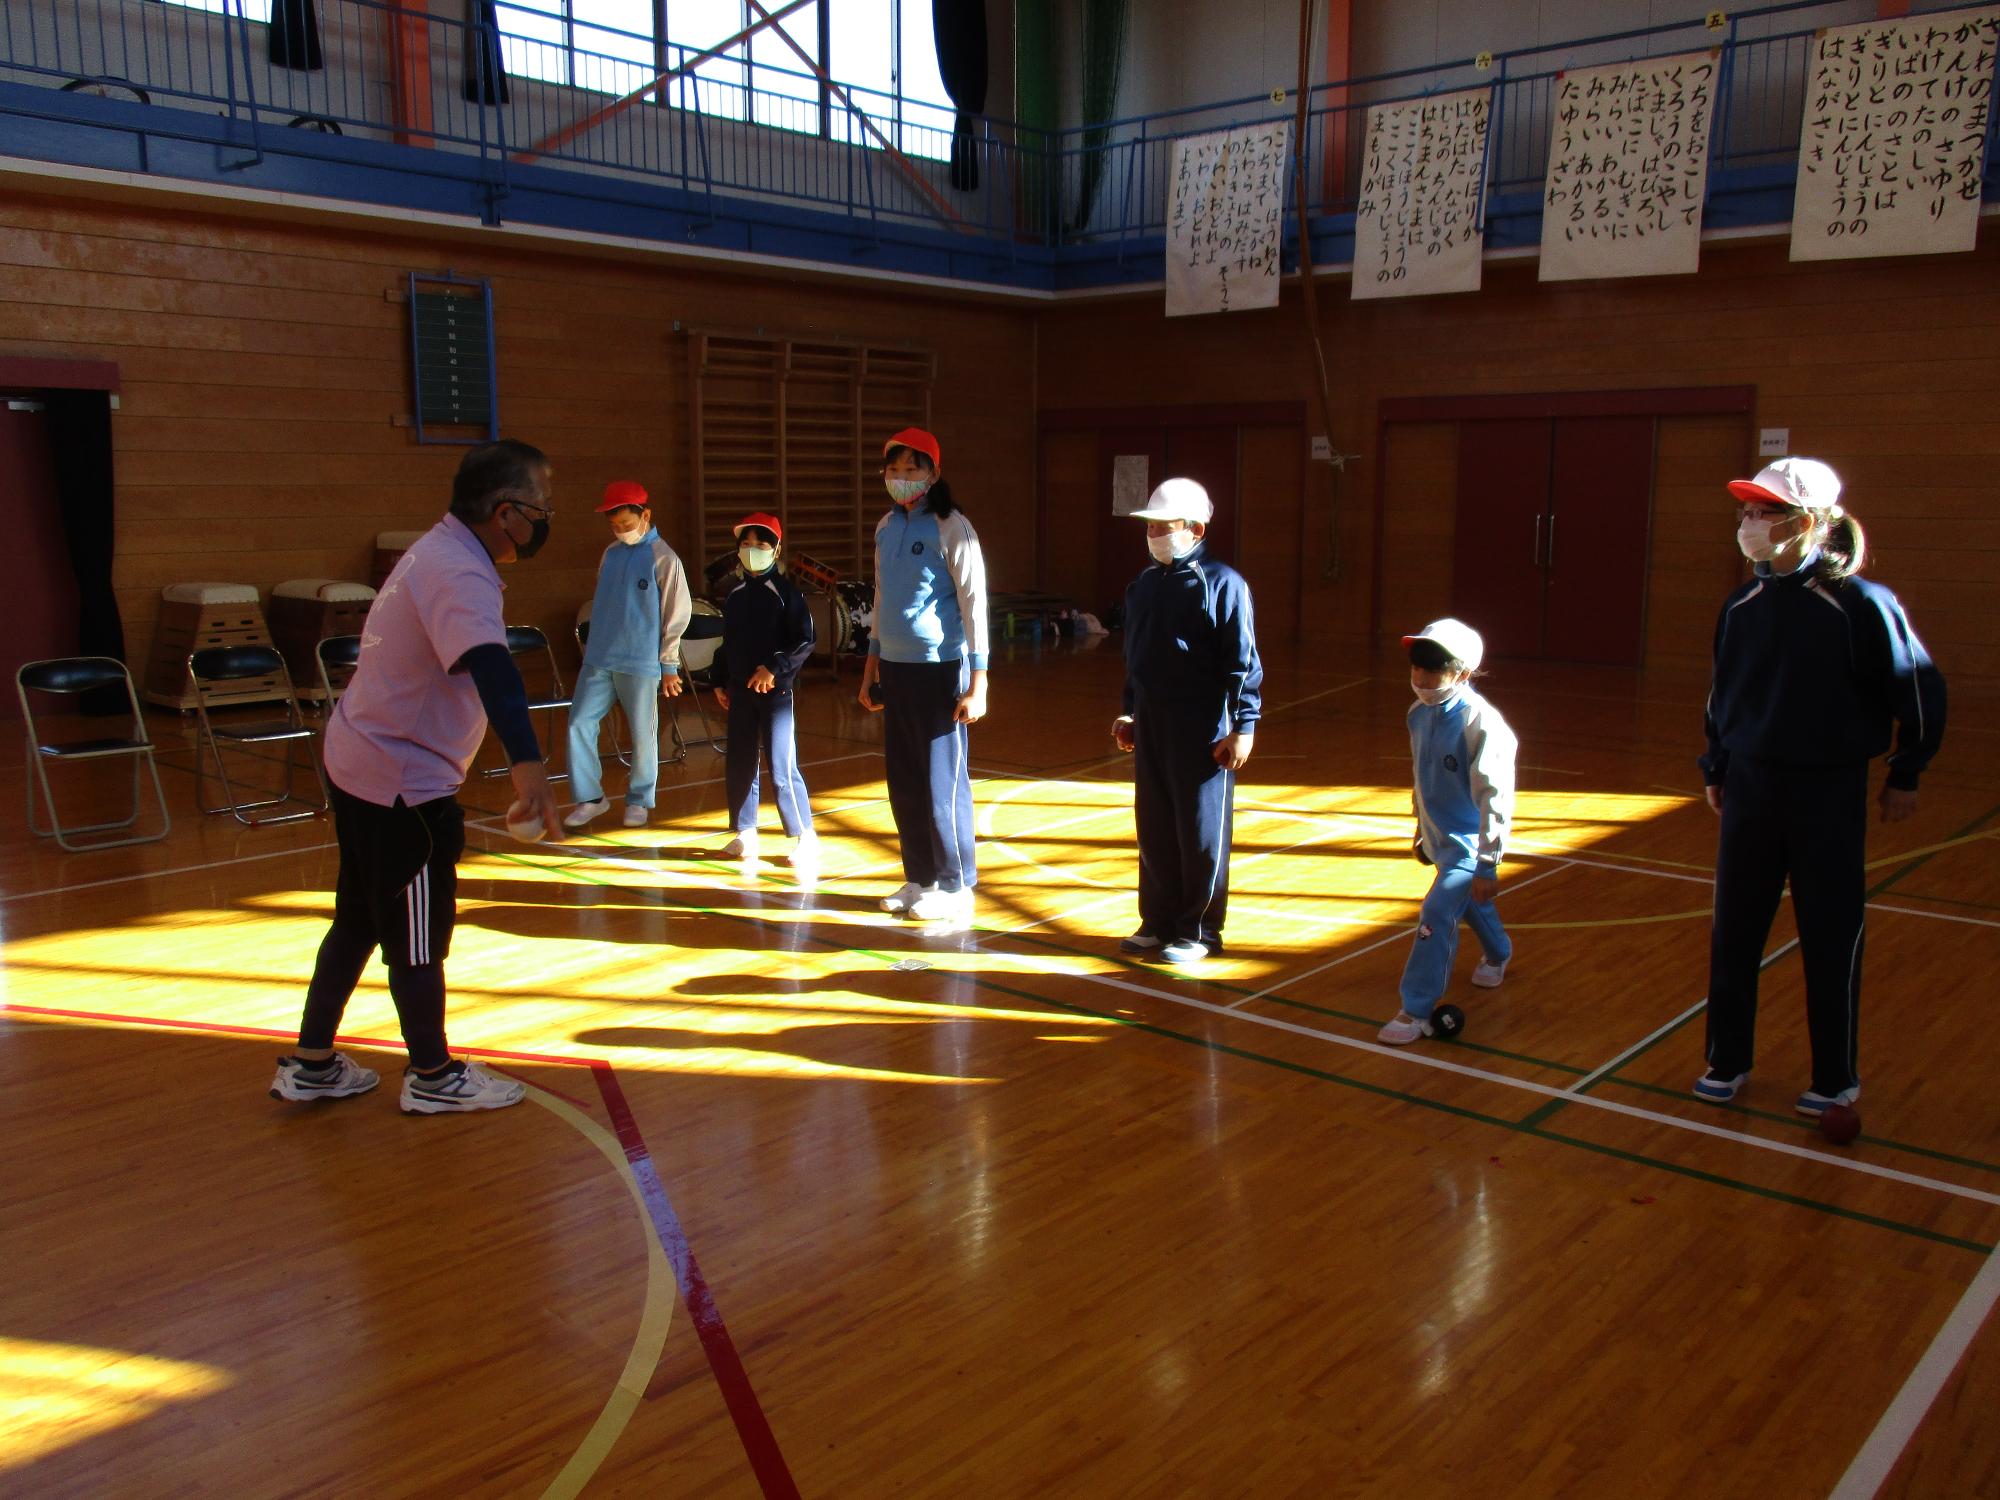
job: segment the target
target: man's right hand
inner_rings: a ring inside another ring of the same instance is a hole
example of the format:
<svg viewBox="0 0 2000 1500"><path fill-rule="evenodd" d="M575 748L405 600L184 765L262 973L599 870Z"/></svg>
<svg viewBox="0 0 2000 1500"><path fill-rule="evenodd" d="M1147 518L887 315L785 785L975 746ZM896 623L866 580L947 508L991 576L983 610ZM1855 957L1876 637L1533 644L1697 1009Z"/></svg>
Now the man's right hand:
<svg viewBox="0 0 2000 1500"><path fill-rule="evenodd" d="M1719 784L1710 784L1705 787L1705 795L1707 803L1711 810L1719 816L1722 812L1723 802L1723 786Z"/></svg>
<svg viewBox="0 0 2000 1500"><path fill-rule="evenodd" d="M1135 750L1135 721L1130 715L1115 718L1112 727L1112 737L1118 749L1129 754Z"/></svg>
<svg viewBox="0 0 2000 1500"><path fill-rule="evenodd" d="M558 843L565 837L559 814L559 806L551 787L545 762L535 760L515 762L509 770L516 799L523 807L526 817L541 819L548 839Z"/></svg>

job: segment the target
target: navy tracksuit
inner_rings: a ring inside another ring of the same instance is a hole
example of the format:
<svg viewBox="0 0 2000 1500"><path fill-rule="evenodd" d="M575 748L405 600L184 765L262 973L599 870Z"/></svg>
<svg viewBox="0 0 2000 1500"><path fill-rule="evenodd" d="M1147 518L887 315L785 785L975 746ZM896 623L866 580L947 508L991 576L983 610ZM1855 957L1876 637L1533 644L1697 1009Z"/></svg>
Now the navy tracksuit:
<svg viewBox="0 0 2000 1500"><path fill-rule="evenodd" d="M760 793L760 752L769 758L775 798L786 835L796 838L813 830L807 790L796 762L793 683L815 644L815 627L803 593L792 580L774 568L762 574L746 576L724 600L722 652L726 666L728 695L726 790L733 832L755 830ZM749 677L760 666L771 670L776 685L762 693L750 689Z"/></svg>
<svg viewBox="0 0 2000 1500"><path fill-rule="evenodd" d="M1215 763L1212 747L1231 732L1253 732L1261 712L1261 670L1248 585L1235 570L1211 556L1204 543L1171 565L1150 565L1128 588L1125 603L1125 713L1134 719L1135 815L1140 861L1140 932L1166 943L1198 940L1219 953L1227 900L1229 850L1232 834L1234 774Z"/></svg>
<svg viewBox="0 0 2000 1500"><path fill-rule="evenodd" d="M1829 1098L1857 1085L1858 998L1865 930L1865 855L1870 760L1890 747L1892 722L1897 725L1887 784L1911 791L1940 744L1945 724L1945 685L1892 592L1860 577L1822 578L1817 552L1790 576L1764 571L1729 597L1715 634L1713 683L1706 714L1708 752L1699 760L1708 783L1723 788L1707 1015L1707 1062L1728 1077L1748 1072L1752 1064L1758 981L1763 951L1788 876L1806 976L1814 1092Z"/></svg>

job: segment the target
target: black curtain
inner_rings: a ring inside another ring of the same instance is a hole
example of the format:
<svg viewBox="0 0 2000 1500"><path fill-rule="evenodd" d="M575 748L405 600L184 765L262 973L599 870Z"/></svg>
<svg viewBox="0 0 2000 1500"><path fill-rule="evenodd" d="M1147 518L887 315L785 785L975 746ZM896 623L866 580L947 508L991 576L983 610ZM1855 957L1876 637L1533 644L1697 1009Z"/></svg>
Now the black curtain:
<svg viewBox="0 0 2000 1500"><path fill-rule="evenodd" d="M112 578L114 549L112 444L109 399L102 391L48 391L42 396L55 464L55 483L65 537L79 593L78 652L84 655L102 655L125 661L125 643ZM84 694L81 706L84 713L115 714L129 709L121 687Z"/></svg>
<svg viewBox="0 0 2000 1500"><path fill-rule="evenodd" d="M313 0L274 0L270 16L268 40L269 60L272 65L294 70L317 71L324 67L319 28Z"/></svg>
<svg viewBox="0 0 2000 1500"><path fill-rule="evenodd" d="M462 52L463 75L462 96L469 102L485 105L507 104L510 98L508 82L504 69L496 10L493 0L467 0Z"/></svg>
<svg viewBox="0 0 2000 1500"><path fill-rule="evenodd" d="M950 184L957 190L970 191L979 187L978 144L972 118L986 108L989 65L985 0L933 0L934 39L942 82L957 111L950 161Z"/></svg>

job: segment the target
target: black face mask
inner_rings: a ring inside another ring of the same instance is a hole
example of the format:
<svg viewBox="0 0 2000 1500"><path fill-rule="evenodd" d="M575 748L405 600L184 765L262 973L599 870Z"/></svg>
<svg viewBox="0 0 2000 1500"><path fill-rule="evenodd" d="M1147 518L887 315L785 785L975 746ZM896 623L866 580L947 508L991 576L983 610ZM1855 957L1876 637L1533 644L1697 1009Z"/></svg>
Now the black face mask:
<svg viewBox="0 0 2000 1500"><path fill-rule="evenodd" d="M517 560L528 560L535 556L546 542L550 532L550 520L544 516L531 520L531 535L527 542L514 544ZM521 508L516 506L516 514L522 514Z"/></svg>

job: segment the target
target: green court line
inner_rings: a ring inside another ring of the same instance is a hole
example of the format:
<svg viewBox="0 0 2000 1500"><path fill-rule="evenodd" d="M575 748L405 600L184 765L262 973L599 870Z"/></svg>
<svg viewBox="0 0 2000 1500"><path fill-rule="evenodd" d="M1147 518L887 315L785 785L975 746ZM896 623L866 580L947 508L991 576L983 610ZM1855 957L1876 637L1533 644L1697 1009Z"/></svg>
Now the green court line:
<svg viewBox="0 0 2000 1500"><path fill-rule="evenodd" d="M1986 1255L1999 1248L1832 1204L1541 1129L1520 1122L1209 1039L1015 987L969 972L956 970L956 976L972 986L1175 1041L1403 1103L1651 1167L1942 1244ZM896 960L881 951L852 946L807 930L799 935L806 941L835 952L865 957L887 964ZM763 919L729 911L690 905L675 905L674 910L717 917L749 925L761 925ZM598 885L653 895L660 894L563 869L559 872ZM548 868L522 856L488 849L495 857L533 868Z"/></svg>
<svg viewBox="0 0 2000 1500"><path fill-rule="evenodd" d="M1894 1141L1871 1133L1867 1138L1871 1145L2000 1175L2000 1164L1909 1143ZM1735 1102L1711 1107L1727 1112L1795 1128L1805 1133L1817 1133L1816 1123L1796 1114L1756 1109ZM1628 1078L1606 1079L1622 1087L1684 1101L1691 1096L1681 1090Z"/></svg>
<svg viewBox="0 0 2000 1500"><path fill-rule="evenodd" d="M1624 1058L1614 1067L1578 1091L1587 1092L1616 1077L1627 1066L1682 1029L1688 1022L1705 1013L1705 1005L1692 1011L1680 1021ZM1864 901L1872 900L1945 851L1935 849L1898 868L1864 893ZM1523 1127L1535 1127L1567 1106L1568 1100L1550 1100L1522 1120ZM2000 812L1999 803L1950 836L1953 841L1970 835ZM1759 966L1760 973L1777 960L1769 956Z"/></svg>

